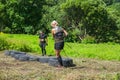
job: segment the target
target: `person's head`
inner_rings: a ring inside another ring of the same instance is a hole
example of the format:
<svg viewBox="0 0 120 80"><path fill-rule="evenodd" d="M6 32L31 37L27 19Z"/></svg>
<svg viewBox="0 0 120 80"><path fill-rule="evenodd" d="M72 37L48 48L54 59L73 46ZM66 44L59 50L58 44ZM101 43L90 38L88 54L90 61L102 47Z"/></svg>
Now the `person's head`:
<svg viewBox="0 0 120 80"><path fill-rule="evenodd" d="M51 22L51 26L54 27L56 27L58 24L58 22L54 20L54 21Z"/></svg>
<svg viewBox="0 0 120 80"><path fill-rule="evenodd" d="M40 34L43 34L43 31L40 31Z"/></svg>

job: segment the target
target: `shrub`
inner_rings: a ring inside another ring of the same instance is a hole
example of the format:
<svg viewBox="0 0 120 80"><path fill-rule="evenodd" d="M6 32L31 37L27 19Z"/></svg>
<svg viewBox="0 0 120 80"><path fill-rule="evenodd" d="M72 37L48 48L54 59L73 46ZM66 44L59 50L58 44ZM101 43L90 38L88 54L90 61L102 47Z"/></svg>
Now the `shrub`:
<svg viewBox="0 0 120 80"><path fill-rule="evenodd" d="M7 41L4 39L6 38L0 37L0 50L3 50L8 49L9 45Z"/></svg>
<svg viewBox="0 0 120 80"><path fill-rule="evenodd" d="M28 52L32 52L31 46L30 48L27 44L22 44L19 49L21 51Z"/></svg>
<svg viewBox="0 0 120 80"><path fill-rule="evenodd" d="M12 30L8 27L4 27L6 28L3 30L3 32L8 33Z"/></svg>
<svg viewBox="0 0 120 80"><path fill-rule="evenodd" d="M91 36L87 35L82 41L82 43L95 43L95 38Z"/></svg>
<svg viewBox="0 0 120 80"><path fill-rule="evenodd" d="M13 35L1 34L0 37L0 50L8 50L6 49L11 50L15 50L27 52L31 52L32 50L30 46L25 42L21 41L19 41L16 39L10 39L15 37ZM5 37L6 36L8 37Z"/></svg>
<svg viewBox="0 0 120 80"><path fill-rule="evenodd" d="M14 50L16 50L26 52L32 52L32 50L30 46L25 43L21 42L15 43L17 42L12 42L8 41L9 43L9 49Z"/></svg>

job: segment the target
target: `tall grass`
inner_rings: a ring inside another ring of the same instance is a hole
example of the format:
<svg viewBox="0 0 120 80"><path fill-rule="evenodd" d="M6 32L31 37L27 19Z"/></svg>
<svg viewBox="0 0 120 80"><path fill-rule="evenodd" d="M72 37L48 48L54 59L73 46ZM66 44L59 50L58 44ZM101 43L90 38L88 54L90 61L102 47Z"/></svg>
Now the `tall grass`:
<svg viewBox="0 0 120 80"><path fill-rule="evenodd" d="M69 43L65 42L65 46L63 52L62 50L61 55L68 57L72 57L85 58L92 58L106 60L116 60L120 61L120 45L118 44L103 43L99 44L87 44L73 43ZM9 44L9 48L6 49L11 49L30 52L36 53L41 55L41 50L39 46L39 39L37 35L33 35L17 34L0 34L0 38L4 38ZM48 38L48 46L46 48L48 56L49 55L54 55L54 41L52 37L50 35Z"/></svg>

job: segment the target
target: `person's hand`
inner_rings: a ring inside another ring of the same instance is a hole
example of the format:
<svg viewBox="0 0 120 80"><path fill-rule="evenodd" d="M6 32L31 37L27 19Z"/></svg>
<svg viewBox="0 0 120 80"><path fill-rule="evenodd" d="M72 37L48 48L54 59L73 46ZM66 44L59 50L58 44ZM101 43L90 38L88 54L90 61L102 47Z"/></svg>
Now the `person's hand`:
<svg viewBox="0 0 120 80"><path fill-rule="evenodd" d="M68 36L68 33L66 33L65 36Z"/></svg>

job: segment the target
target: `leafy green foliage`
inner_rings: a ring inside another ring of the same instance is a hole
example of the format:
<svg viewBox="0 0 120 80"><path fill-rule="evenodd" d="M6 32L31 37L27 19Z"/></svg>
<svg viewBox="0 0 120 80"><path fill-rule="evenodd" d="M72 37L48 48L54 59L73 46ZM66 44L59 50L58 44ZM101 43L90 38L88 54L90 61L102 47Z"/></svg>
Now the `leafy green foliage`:
<svg viewBox="0 0 120 80"><path fill-rule="evenodd" d="M115 4L111 5L107 8L109 12L111 17L115 20L117 28L118 28L118 32L117 30L116 33L119 37L120 40L120 13L119 15L120 11L120 3L113 3ZM118 42L120 42L119 39Z"/></svg>
<svg viewBox="0 0 120 80"><path fill-rule="evenodd" d="M6 18L5 22L4 20L5 26L9 26L10 30L11 29L10 33L30 33L34 34L39 28L38 23L39 23L41 18L42 18L42 8L44 3L45 5L45 0L5 0L5 3L1 3L5 6L4 9L4 13L6 17Z"/></svg>
<svg viewBox="0 0 120 80"><path fill-rule="evenodd" d="M72 20L71 25L75 25L71 27L78 28L80 32L84 32L83 34L84 36L88 34L89 35L95 37L97 43L98 42L104 42L111 41L118 42L115 40L119 40L119 36L116 32L120 29L118 29L115 22L113 18L108 15L109 14L106 9L105 7L106 7L103 1L97 0L96 1L92 0L85 0L87 1L79 0L69 0L65 3L63 4L62 5L63 10L67 13L68 17L68 18L71 22ZM79 37L81 37L80 35Z"/></svg>
<svg viewBox="0 0 120 80"><path fill-rule="evenodd" d="M106 4L108 6L118 2L120 2L120 0L103 0Z"/></svg>
<svg viewBox="0 0 120 80"><path fill-rule="evenodd" d="M36 34L39 30L43 30L46 34L49 34L51 32L51 28L50 24L53 20L57 20L60 26L67 30L68 34L69 32L69 37L66 38L66 41L73 42L82 42L86 36L87 35L91 36L95 38L95 42L120 42L120 14L119 16L120 10L120 0L0 0L0 31L2 31L8 33L19 33L32 34Z"/></svg>
<svg viewBox="0 0 120 80"><path fill-rule="evenodd" d="M63 27L65 26L61 23L65 21L64 20L65 14L64 16L65 13L62 9L61 11L60 5L64 2L66 1L64 0L47 0L47 4L49 5L45 5L43 8L44 14L43 13L43 18L41 19L41 23L38 25L42 26L41 29L43 29L46 33L51 32L51 27L52 29L51 25L50 25L53 20L57 20L59 24L59 26Z"/></svg>
<svg viewBox="0 0 120 80"><path fill-rule="evenodd" d="M7 35L3 34L1 35L0 36L0 50L7 50L5 49L15 50L28 52L32 51L30 46L26 43L25 43L22 41L12 39L12 40L10 39L15 37L11 35ZM6 38L7 38L7 39L6 40Z"/></svg>
<svg viewBox="0 0 120 80"><path fill-rule="evenodd" d="M8 45L9 45L7 41L6 42L5 38L0 37L0 50L3 50L8 49Z"/></svg>
<svg viewBox="0 0 120 80"><path fill-rule="evenodd" d="M57 20L59 24L59 26L61 26L68 31L69 35L70 36L66 38L66 41L74 42L78 41L80 42L87 36L85 35L89 35L95 38L95 42L119 42L119 29L117 24L116 26L116 20L114 19L106 8L106 5L108 1L106 0L106 3L105 3L101 0L102 1L98 0L94 1L95 0L85 0L87 1L79 0L73 0L61 1L57 0L56 6L53 0L53 6L49 5L51 6L48 5L44 7L45 11L46 11L41 21L42 24L41 25L45 27L46 26L47 28L45 29L49 30L51 29L50 24L51 21L53 20ZM111 0L112 4L118 1L113 1ZM52 0L51 3L52 5Z"/></svg>
<svg viewBox="0 0 120 80"><path fill-rule="evenodd" d="M95 41L94 37L92 37L88 35L82 40L82 43L95 43Z"/></svg>
<svg viewBox="0 0 120 80"><path fill-rule="evenodd" d="M114 1L115 0L103 0L106 4L107 5L112 5Z"/></svg>

